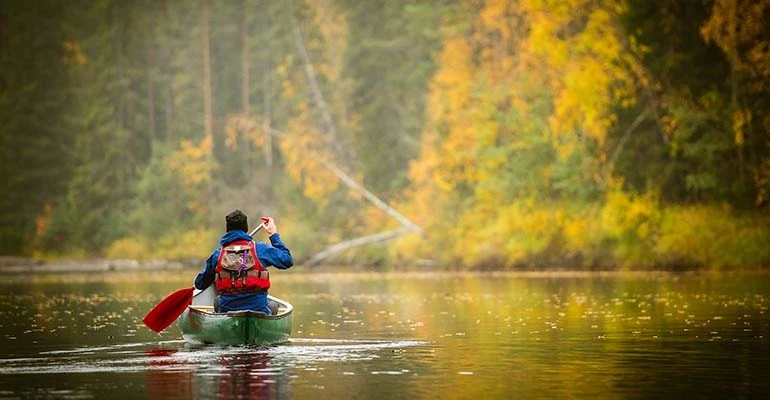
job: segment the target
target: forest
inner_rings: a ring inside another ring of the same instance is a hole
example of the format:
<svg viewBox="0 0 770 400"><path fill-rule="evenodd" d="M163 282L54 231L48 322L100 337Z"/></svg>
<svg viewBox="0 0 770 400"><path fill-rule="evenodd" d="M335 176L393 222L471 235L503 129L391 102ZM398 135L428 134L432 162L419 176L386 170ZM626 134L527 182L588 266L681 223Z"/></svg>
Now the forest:
<svg viewBox="0 0 770 400"><path fill-rule="evenodd" d="M211 252L224 229L224 215L236 208L246 211L253 225L261 215L273 215L283 238L301 265L329 264L389 269L420 268L449 269L620 269L763 268L770 262L770 0L387 0L71 0L5 0L0 5L0 254L45 259L203 259Z"/></svg>

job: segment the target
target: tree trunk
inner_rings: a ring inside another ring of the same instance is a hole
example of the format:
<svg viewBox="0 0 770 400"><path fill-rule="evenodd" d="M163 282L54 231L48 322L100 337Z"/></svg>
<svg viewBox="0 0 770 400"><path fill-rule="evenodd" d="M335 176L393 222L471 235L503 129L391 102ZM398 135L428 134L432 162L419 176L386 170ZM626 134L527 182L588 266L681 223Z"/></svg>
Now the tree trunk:
<svg viewBox="0 0 770 400"><path fill-rule="evenodd" d="M172 138L173 129L174 107L174 92L172 84L169 79L169 81L167 84L166 103L165 112L165 132L164 143L170 143Z"/></svg>
<svg viewBox="0 0 770 400"><path fill-rule="evenodd" d="M643 112L638 116L626 130L620 140L608 162L606 166L606 173L607 177L605 179L609 178L619 155L623 149L625 144L633 131L640 125L651 111L651 106L645 108Z"/></svg>
<svg viewBox="0 0 770 400"><path fill-rule="evenodd" d="M148 43L150 39L146 39L145 44L146 59L147 65L146 69L147 79L148 113L148 128L150 139L150 151L151 157L155 152L155 146L157 142L156 119L155 90L153 72L154 63L151 45Z"/></svg>
<svg viewBox="0 0 770 400"><path fill-rule="evenodd" d="M241 94L242 106L244 115L248 115L250 111L249 92L249 62L248 33L247 0L242 0L241 4L242 10L241 8L242 17L241 26L242 54L241 61L242 71Z"/></svg>
<svg viewBox="0 0 770 400"><path fill-rule="evenodd" d="M203 64L203 75L204 80L203 84L204 106L204 120L205 138L213 147L213 126L212 103L211 71L210 60L209 31L209 0L202 0L202 40L201 40ZM207 155L207 163L208 175L210 175L212 167L211 150Z"/></svg>
<svg viewBox="0 0 770 400"><path fill-rule="evenodd" d="M345 160L346 158L337 134L335 126L330 112L317 81L315 70L307 52L301 32L295 16L292 16L294 37L296 46L305 68L305 70L314 100L321 112L323 122L325 130L331 137L335 152L340 159Z"/></svg>
<svg viewBox="0 0 770 400"><path fill-rule="evenodd" d="M309 266L317 265L324 260L334 256L346 250L360 246L389 240L403 235L409 233L409 229L405 228L383 232L346 241L335 244L316 254L305 263Z"/></svg>
<svg viewBox="0 0 770 400"><path fill-rule="evenodd" d="M351 189L359 193L371 203L397 221L409 231L417 233L422 233L422 228L417 225L388 205L345 173L338 167L330 162L319 158L318 161L334 174L347 186Z"/></svg>
<svg viewBox="0 0 770 400"><path fill-rule="evenodd" d="M357 182L338 167L332 163L316 156L312 154L307 154L308 157L312 158L320 163L339 178L341 182L347 186L352 190L359 193L367 200L401 224L403 228L362 237L339 243L329 247L311 258L309 262L316 263L340 252L348 249L354 247L376 242L388 240L411 232L414 233L422 234L422 228L398 212ZM281 140L289 140L287 136L282 132L271 128L270 132Z"/></svg>
<svg viewBox="0 0 770 400"><path fill-rule="evenodd" d="M743 111L738 103L738 83L737 70L740 62L738 54L737 23L737 4L733 3L730 7L728 19L728 35L730 42L728 55L730 64L730 69L731 111L734 113ZM741 183L745 182L744 173L745 167L743 157L743 144L746 138L741 138L740 141L734 136L738 133L733 132L733 141L736 145L736 151L738 159L739 177ZM733 120L733 125L736 123ZM744 129L742 126L740 129Z"/></svg>
<svg viewBox="0 0 770 400"><path fill-rule="evenodd" d="M263 42L265 50L265 57L263 57L263 117L262 121L265 138L264 157L266 168L266 189L265 194L267 207L272 210L274 205L273 174L273 149L271 129L271 116L272 112L271 101L271 68L270 58L271 52L269 47L270 43L269 32L269 21L266 11L261 14L261 22ZM265 0L268 3L273 0Z"/></svg>
<svg viewBox="0 0 770 400"><path fill-rule="evenodd" d="M249 115L250 111L250 84L249 45L249 38L248 9L247 4L248 0L241 0L241 13L242 17L241 22L241 91L242 113L246 119L251 120ZM252 153L252 144L250 140L245 140L243 155L243 172L246 176L250 176L253 164L251 155Z"/></svg>

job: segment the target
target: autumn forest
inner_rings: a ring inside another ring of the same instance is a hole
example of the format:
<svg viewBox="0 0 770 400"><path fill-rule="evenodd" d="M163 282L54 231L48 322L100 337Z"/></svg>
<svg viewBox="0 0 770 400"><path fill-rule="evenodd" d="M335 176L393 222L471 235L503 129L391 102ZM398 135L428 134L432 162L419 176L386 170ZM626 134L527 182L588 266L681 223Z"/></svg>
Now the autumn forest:
<svg viewBox="0 0 770 400"><path fill-rule="evenodd" d="M770 263L770 0L447 0L433 1L285 0L74 0L0 1L0 254L41 258L202 259L216 246L227 212L240 207L254 224L260 215L273 215L284 240L300 263L360 266L382 269L419 268L527 269L531 268L618 269L758 268Z"/></svg>

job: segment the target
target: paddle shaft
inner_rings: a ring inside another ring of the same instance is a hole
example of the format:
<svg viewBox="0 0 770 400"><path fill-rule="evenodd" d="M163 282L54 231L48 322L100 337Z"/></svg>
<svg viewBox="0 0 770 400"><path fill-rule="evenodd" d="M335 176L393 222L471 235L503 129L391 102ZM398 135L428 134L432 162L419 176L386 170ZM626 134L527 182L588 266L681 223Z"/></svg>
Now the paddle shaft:
<svg viewBox="0 0 770 400"><path fill-rule="evenodd" d="M248 234L253 237L258 231L265 227L264 223L262 223L252 231L252 232Z"/></svg>

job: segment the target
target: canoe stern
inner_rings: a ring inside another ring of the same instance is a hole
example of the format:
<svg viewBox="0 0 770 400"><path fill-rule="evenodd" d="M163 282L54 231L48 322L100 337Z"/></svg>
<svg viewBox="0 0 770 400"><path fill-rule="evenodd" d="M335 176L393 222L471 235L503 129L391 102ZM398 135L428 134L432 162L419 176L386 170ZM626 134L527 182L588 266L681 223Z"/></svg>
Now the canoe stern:
<svg viewBox="0 0 770 400"><path fill-rule="evenodd" d="M255 345L259 346L277 344L288 341L292 330L292 308L290 304L281 301L283 306L278 315L267 315L261 312L249 311L239 311L224 313L214 313L212 307L196 306L189 306L178 319L178 325L185 341L196 344L243 345Z"/></svg>

